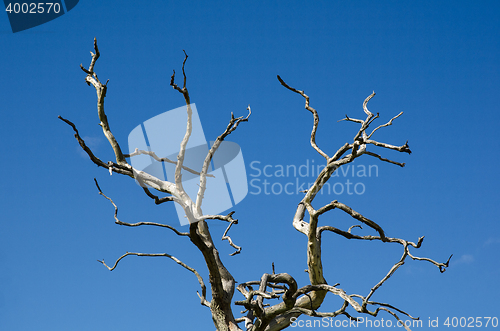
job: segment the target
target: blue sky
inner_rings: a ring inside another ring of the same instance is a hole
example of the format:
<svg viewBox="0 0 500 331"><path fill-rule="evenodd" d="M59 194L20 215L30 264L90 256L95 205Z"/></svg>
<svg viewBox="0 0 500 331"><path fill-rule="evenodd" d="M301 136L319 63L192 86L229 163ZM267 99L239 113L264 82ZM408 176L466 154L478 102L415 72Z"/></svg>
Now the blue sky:
<svg viewBox="0 0 500 331"><path fill-rule="evenodd" d="M383 155L406 164L405 169L365 156L355 162L355 167L377 165L377 175L362 177L342 174L331 181L361 183L364 194L319 195L315 206L337 199L382 225L388 235L414 241L425 234L423 246L412 253L444 262L453 253L449 269L443 274L427 262L409 261L374 295L376 300L391 303L423 320L424 330L429 320L439 318L440 328L447 317L500 317L498 310L500 263L499 172L498 109L500 30L500 4L495 1L385 1L261 2L257 3L166 1L131 2L82 1L70 12L45 24L13 35L6 14L0 20L2 77L0 138L3 142L1 193L2 218L0 236L0 330L212 330L210 311L198 303L196 277L168 259L128 257L111 273L95 260L113 261L127 251L172 254L199 271L209 283L200 253L185 239L163 229L121 227L113 223L113 207L97 192L92 178L97 177L103 191L117 203L121 221L151 220L173 225L179 224L172 205L156 206L131 179L97 168L80 150L70 127L57 119L58 114L73 121L96 154L103 160L112 160L112 151L98 126L95 91L86 85L79 64L89 66L93 37L97 37L101 55L95 70L103 81L109 79L106 110L114 136L125 146L129 132L145 120L183 104L182 96L168 85L173 68L180 72L185 49L189 56L186 69L191 100L196 103L206 137L213 140L225 129L231 112L244 116L250 103L253 116L228 138L241 146L249 178L266 179L277 186L293 181L313 182L314 177L258 177L253 167L319 164L322 158L308 145L312 119L301 97L283 88L276 78L277 73L290 85L306 91L321 116L317 142L330 155L356 134L357 124L337 121L346 115L363 118L362 102L374 89L377 94L369 103L370 110L380 113L379 125L404 110L403 115L373 137L381 141L401 146L408 139L412 155L382 150ZM277 272L289 272L302 286L306 284L305 237L292 228L292 217L302 194L261 194L250 194L234 208L240 224L231 230L232 239L244 248L241 254L230 258L230 245L218 241L226 227L212 222L212 232L224 262L239 283L257 279L275 263ZM400 247L371 242L355 242L330 234L324 234L323 250L326 279L351 293L367 294L401 256ZM320 222L346 228L355 223L334 210ZM340 306L339 300L329 299L320 311L332 311Z"/></svg>

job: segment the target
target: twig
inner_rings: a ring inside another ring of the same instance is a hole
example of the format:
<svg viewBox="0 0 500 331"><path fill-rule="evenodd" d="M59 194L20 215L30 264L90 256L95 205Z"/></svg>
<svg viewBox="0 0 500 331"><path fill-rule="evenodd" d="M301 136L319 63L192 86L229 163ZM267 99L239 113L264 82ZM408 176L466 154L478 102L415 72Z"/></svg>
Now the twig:
<svg viewBox="0 0 500 331"><path fill-rule="evenodd" d="M175 82L175 69L173 72L170 83L171 86L178 91L183 94L185 100L187 111L187 118L186 129L185 134L181 142L179 152L177 156L177 161L175 169L175 184L183 201L189 200L189 198L183 187L182 182L182 169L186 151L186 147L190 138L192 131L192 110L190 102L190 98L188 90L186 84L185 64L187 60L188 56L184 50L185 57L183 63L182 68L184 79L184 84L182 90Z"/></svg>
<svg viewBox="0 0 500 331"><path fill-rule="evenodd" d="M298 90L286 84L278 74L277 77L281 84L286 88L292 91L301 95L305 100L305 108L310 111L313 115L314 118L313 127L311 134L310 142L312 147L321 155L327 160L329 159L329 156L318 147L315 140L316 134L317 129L319 124L319 116L316 110L309 105L309 96L308 96L303 92L305 91Z"/></svg>
<svg viewBox="0 0 500 331"><path fill-rule="evenodd" d="M405 152L406 153L411 154L411 151L408 145L408 140L404 145L400 146L396 146L384 143L379 142L372 140L365 140L366 144L372 144L376 146L394 150L401 152Z"/></svg>
<svg viewBox="0 0 500 331"><path fill-rule="evenodd" d="M121 165L127 163L119 145L111 131L107 119L104 109L104 99L106 95L107 88L107 84L102 84L94 71L94 67L96 62L100 55L97 45L96 37L94 40L94 46L95 54L91 52L92 58L91 63L87 71L81 64L80 67L87 75L85 79L88 85L92 84L96 90L98 99L98 114L100 122L99 124L102 128L104 134L108 140L114 152L116 158L116 162Z"/></svg>
<svg viewBox="0 0 500 331"><path fill-rule="evenodd" d="M158 205L162 203L167 202L174 201L174 198L171 196L164 197L160 198L157 196L152 194L147 187L143 186L142 187L147 196L155 200L155 204Z"/></svg>
<svg viewBox="0 0 500 331"><path fill-rule="evenodd" d="M72 127L75 133L74 136L77 140L79 144L82 148L87 154L94 163L98 166L105 167L103 168L108 168L107 164L94 155L92 151L86 146L85 141L80 137L79 132L74 124L70 121L66 119L59 115L58 118L66 123Z"/></svg>
<svg viewBox="0 0 500 331"><path fill-rule="evenodd" d="M235 220L231 221L224 233L221 240L228 240L229 244L234 248L237 250L229 255L232 256L233 256L240 253L242 248L241 247L234 244L230 236L227 235L227 233L233 224L237 224L238 222L238 220Z"/></svg>
<svg viewBox="0 0 500 331"><path fill-rule="evenodd" d="M167 257L171 259L181 266L195 274L200 284L202 291L201 295L197 291L199 298L200 296L201 304L210 307L210 303L206 299L206 287L203 280L201 276L194 268L190 267L175 257L169 254L165 253L143 253L127 252L119 257L116 261L112 267L110 267L102 260L96 260L102 264L111 271L115 269L120 261L127 256L131 255L145 257Z"/></svg>
<svg viewBox="0 0 500 331"><path fill-rule="evenodd" d="M403 114L403 112L400 112L400 113L392 118L391 119L390 121L385 124L379 126L372 131L367 137L368 139L378 130L383 127L386 127L392 125L392 121L397 118Z"/></svg>
<svg viewBox="0 0 500 331"><path fill-rule="evenodd" d="M363 105L363 109L366 114L367 115L371 118L373 115L373 113L372 113L368 110L367 105L368 101L372 99L376 94L373 90L372 94L371 94L364 100Z"/></svg>
<svg viewBox="0 0 500 331"><path fill-rule="evenodd" d="M391 159L384 158L377 154L372 152L367 151L363 151L365 152L363 153L377 158L381 160L382 161L397 165L401 167L404 167L405 165L405 163L401 163L396 161L389 160Z"/></svg>
<svg viewBox="0 0 500 331"><path fill-rule="evenodd" d="M204 195L206 188L206 178L210 163L215 153L218 149L220 145L229 134L236 130L240 123L247 122L251 114L251 109L249 104L247 108L248 112L246 117L240 116L242 117L235 118L233 113L231 111L231 118L224 132L219 136L217 138L210 149L205 158L200 175L199 187L196 200L196 208L201 210L202 203Z"/></svg>
<svg viewBox="0 0 500 331"><path fill-rule="evenodd" d="M348 117L347 113L345 116L346 117L337 121L338 122L345 121L349 121L362 124L365 121L358 119L356 119Z"/></svg>
<svg viewBox="0 0 500 331"><path fill-rule="evenodd" d="M116 225L117 224L132 227L144 225L148 225L162 227L167 228L175 232L177 235L182 236L189 236L189 233L185 232L181 232L169 225L151 222L146 222L128 223L120 221L117 217L118 209L116 205L111 198L107 197L102 191L95 177L94 179L95 183L99 191L100 196L101 195L111 202L115 209L114 216Z"/></svg>
<svg viewBox="0 0 500 331"><path fill-rule="evenodd" d="M173 70L173 75L172 73L170 84L173 88L183 94L186 100L186 103L189 104L189 96L188 91L186 85L187 78L185 72L185 64L187 60L188 56L184 49L183 51L185 56L185 57L183 61L182 70L184 79L183 84L183 88L180 88L175 82L175 70Z"/></svg>
<svg viewBox="0 0 500 331"><path fill-rule="evenodd" d="M378 224L355 211L350 207L335 200L334 200L317 211L318 216L332 209L337 208L343 211L348 214L352 217L358 220L372 228L378 232L382 241L385 241L386 238L383 230Z"/></svg>

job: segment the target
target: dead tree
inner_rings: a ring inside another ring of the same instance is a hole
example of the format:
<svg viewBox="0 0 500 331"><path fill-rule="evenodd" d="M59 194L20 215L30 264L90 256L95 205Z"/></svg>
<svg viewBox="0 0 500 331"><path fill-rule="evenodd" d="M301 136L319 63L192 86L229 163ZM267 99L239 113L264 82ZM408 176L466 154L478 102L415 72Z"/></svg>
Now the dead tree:
<svg viewBox="0 0 500 331"><path fill-rule="evenodd" d="M183 171L193 171L183 165L187 145L192 131L190 98L186 83L185 63L188 57L186 53L182 66L183 82L182 88L175 83L175 70L171 77L170 85L183 96L188 114L185 134L175 164L175 182L163 180L135 168L126 160L139 154L149 154L160 162L165 160L157 157L154 151L137 151L125 155L110 129L104 109L107 85L100 82L94 68L100 55L95 38L90 66L86 69L80 65L86 76L85 81L97 91L97 109L101 127L114 152L115 160L104 162L91 151L72 122L59 116L61 120L70 125L79 144L95 164L109 171L129 176L139 182L146 195L157 204L169 202L180 204L190 224L188 232L183 232L170 225L152 222L129 223L119 220L115 203L104 194L95 180L98 192L111 202L115 208L115 224L127 226L154 226L168 228L176 235L188 238L203 255L209 273L210 297L207 296L207 288L200 274L194 269L170 254L164 253L146 253L126 252L110 267L103 260L99 261L110 270L114 270L122 259L129 255L161 257L170 258L196 276L201 287L198 295L202 304L210 309L215 327L219 330L275 331L287 328L301 315L317 317L332 317L343 315L352 320L358 320L356 316L351 315L353 309L356 313L377 316L382 310L393 316L401 326L408 330L399 317L405 315L412 319L419 319L388 303L373 301L372 296L405 262L407 258L429 262L444 272L448 266L451 257L443 264L430 259L413 255L410 249L420 247L425 237L421 237L415 242L387 236L381 226L340 201L336 200L316 209L312 204L317 194L338 168L364 155L402 167L404 163L393 161L367 149L372 146L410 154L408 143L398 146L374 140L373 136L379 130L391 125L403 112L368 132L371 125L380 116L369 111L367 105L374 92L363 101L364 120L346 116L341 120L357 123L359 127L351 143L345 143L332 156L325 153L317 144L315 139L319 121L318 113L310 104L309 96L302 91L289 86L281 77L277 77L282 86L305 98L305 107L313 116L310 144L315 151L325 158L326 164L312 185L304 192L304 196L298 204L292 223L295 229L306 236L307 244L307 268L310 284L300 287L289 273L277 273L264 273L260 279L241 283L236 287L243 299L233 302L243 308L240 318L234 315L231 306L235 289L235 280L221 261L206 220L216 220L229 223L222 239L226 239L236 250L232 255L239 253L241 248L235 244L227 234L230 228L239 222L233 217L234 211L226 215L206 215L201 212L209 164L224 139L242 123L248 121L251 113L249 105L247 116L235 117L232 113L227 127L214 143L205 158L199 176L199 192L194 200L184 190L182 183ZM395 243L401 245L402 255L379 282L372 287L368 294L347 293L336 284L329 285L323 272L323 261L321 251L322 233L328 230L347 239L372 241L376 240L386 243ZM354 224L346 230L329 225L319 225L319 218L335 208L351 216ZM341 297L338 310L325 312L318 311L328 294ZM371 228L372 234L354 234L354 228ZM270 299L280 299L278 304L264 303ZM152 190L167 195L162 197L155 195Z"/></svg>

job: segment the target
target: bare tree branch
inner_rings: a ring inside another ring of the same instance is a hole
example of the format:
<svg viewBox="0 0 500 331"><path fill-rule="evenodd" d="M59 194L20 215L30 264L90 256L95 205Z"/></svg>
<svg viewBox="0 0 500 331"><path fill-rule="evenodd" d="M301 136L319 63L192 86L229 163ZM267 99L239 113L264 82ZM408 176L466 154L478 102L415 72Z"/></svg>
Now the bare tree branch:
<svg viewBox="0 0 500 331"><path fill-rule="evenodd" d="M437 266L438 266L439 269L441 273L445 272L447 267L449 267L449 263L453 255L452 253L446 262L444 263L440 263L428 258L422 258L413 256L409 251L408 254L413 260L427 261Z"/></svg>
<svg viewBox="0 0 500 331"><path fill-rule="evenodd" d="M233 224L238 224L238 220L237 219L233 219L232 215L236 212L233 211L226 215L205 215L199 218L198 221L203 221L212 219L213 220L218 219L216 220L221 220L230 223L226 229L221 239L222 240L228 240L228 241L232 247L236 249L237 250L229 255L233 256L240 253L242 248L241 247L234 244L230 236L227 236L228 231L229 231Z"/></svg>
<svg viewBox="0 0 500 331"><path fill-rule="evenodd" d="M97 166L102 166L100 167L108 168L107 164L94 155L92 151L86 145L83 139L80 137L79 132L74 124L70 121L66 119L59 115L58 118L60 119L72 127L75 133L74 135L80 145L90 158Z"/></svg>
<svg viewBox="0 0 500 331"><path fill-rule="evenodd" d="M215 153L224 139L230 134L237 129L238 125L242 122L247 122L251 114L251 109L249 104L247 108L249 114L245 117L241 116L242 117L235 118L233 113L231 113L231 119L225 131L219 136L217 138L210 149L205 158L200 175L200 181L198 193L197 192L196 207L197 209L201 210L202 202L204 197L204 193L206 189L206 178L210 163Z"/></svg>
<svg viewBox="0 0 500 331"><path fill-rule="evenodd" d="M393 120L397 118L403 114L403 112L400 112L400 113L392 118L391 119L390 121L385 124L379 126L372 131L367 137L367 139L371 138L372 135L378 130L383 127L386 127L392 125Z"/></svg>
<svg viewBox="0 0 500 331"><path fill-rule="evenodd" d="M317 111L309 105L309 98L304 92L291 87L285 83L279 75L277 75L277 77L281 84L288 89L303 96L305 100L305 108L310 111L313 115L314 118L313 127L311 134L310 142L312 147L321 155L327 160L329 159L328 155L321 150L317 145L315 140L317 128L318 128L319 121L319 117Z"/></svg>
<svg viewBox="0 0 500 331"><path fill-rule="evenodd" d="M111 202L115 209L114 216L116 225L117 224L132 227L144 225L148 225L162 227L167 228L175 232L177 235L182 236L189 236L189 233L185 232L181 232L169 225L151 222L146 222L128 223L120 221L117 217L118 209L116 205L111 198L107 197L102 191L95 177L94 179L95 183L99 191L100 196L101 195Z"/></svg>
<svg viewBox="0 0 500 331"><path fill-rule="evenodd" d="M351 118L350 118L346 113L345 118L342 119L337 121L338 122L345 121L349 121L362 124L365 122L363 120Z"/></svg>
<svg viewBox="0 0 500 331"><path fill-rule="evenodd" d="M187 92L186 85L186 80L187 80L185 72L185 64L187 60L188 56L184 49L183 51L185 55L185 57L183 62L182 69L184 80L183 86L182 90L174 81L175 79L175 69L171 77L170 85L175 89L181 93L186 97ZM188 103L187 100L186 103Z"/></svg>
<svg viewBox="0 0 500 331"><path fill-rule="evenodd" d="M115 269L120 261L127 256L131 255L145 257L167 257L171 259L181 266L195 274L200 284L202 290L202 294L198 294L201 300L201 304L210 307L210 303L206 299L206 287L203 280L201 276L194 268L190 267L175 257L169 254L165 253L143 253L127 252L119 257L111 268L102 259L97 261L101 263L107 268L111 271Z"/></svg>
<svg viewBox="0 0 500 331"><path fill-rule="evenodd" d="M166 202L174 201L174 198L171 196L164 197L160 198L157 196L152 194L147 187L144 186L142 187L147 196L148 196L154 200L155 200L155 204L159 205L160 204Z"/></svg>
<svg viewBox="0 0 500 331"><path fill-rule="evenodd" d="M411 154L411 150L409 149L408 142L404 143L406 144L401 146L396 146L384 143L379 142L372 140L366 140L366 144L372 144L379 147L382 147L394 150L401 152L405 152L406 153Z"/></svg>
<svg viewBox="0 0 500 331"><path fill-rule="evenodd" d="M94 67L96 62L100 55L97 45L96 37L94 40L94 44L95 54L91 52L92 58L91 63L87 71L81 64L80 67L87 75L85 79L88 85L92 84L96 90L98 99L98 113L100 121L100 125L102 128L104 134L108 140L115 154L116 162L121 165L127 163L122 152L120 147L114 136L111 132L108 122L107 117L104 110L104 99L106 95L107 88L107 84L102 84L99 80L96 73L94 71Z"/></svg>
<svg viewBox="0 0 500 331"><path fill-rule="evenodd" d="M227 235L228 232L233 224L237 224L238 220L233 220L228 226L223 235L221 240L228 240L229 244L234 248L237 250L229 255L232 256L233 256L240 253L242 248L241 247L234 244L230 236Z"/></svg>
<svg viewBox="0 0 500 331"><path fill-rule="evenodd" d="M401 167L404 167L405 165L405 163L401 163L396 161L389 160L391 159L384 158L377 154L372 152L366 151L363 153L377 158L381 160L382 161L390 163L397 165Z"/></svg>
<svg viewBox="0 0 500 331"><path fill-rule="evenodd" d="M360 124L362 124L359 130L353 139L355 143L361 136L364 140L366 136L365 130L367 129L374 119L378 118L379 117L378 113L376 116L371 112L368 110L367 105L368 101L372 99L375 95L374 91L364 100L363 105L363 109L367 116L367 118Z"/></svg>
<svg viewBox="0 0 500 331"><path fill-rule="evenodd" d="M364 100L363 105L363 109L366 114L367 115L371 118L373 115L373 113L372 113L368 110L367 105L368 101L374 97L376 93L373 90L372 94L371 94Z"/></svg>
<svg viewBox="0 0 500 331"><path fill-rule="evenodd" d="M98 166L106 168L110 171L110 175L113 171L114 172L122 174L129 176L133 178L134 176L133 172L131 167L126 165L119 165L110 161L110 162L106 163L94 155L90 148L86 146L85 141L81 137L75 125L70 121L60 116L57 117L72 127L75 133L74 135L80 145L94 163Z"/></svg>
<svg viewBox="0 0 500 331"><path fill-rule="evenodd" d="M399 261L393 265L387 274L372 288L371 288L370 292L363 300L363 307L366 307L368 301L378 288L379 288L393 275L395 271L405 263L405 259L408 253L407 245L404 245L404 251L403 255Z"/></svg>
<svg viewBox="0 0 500 331"><path fill-rule="evenodd" d="M111 161L110 160L107 164L93 154L93 152L86 145L84 141L81 137L75 125L70 121L60 116L57 117L72 127L75 133L75 137L79 143L82 148L96 165L106 168L111 172L114 172L126 175L136 179L144 185L149 185L160 191L170 193L175 193L175 187L170 183L166 181L162 181L157 178L143 172L142 171L138 171L127 164L117 164Z"/></svg>
<svg viewBox="0 0 500 331"><path fill-rule="evenodd" d="M358 220L372 228L378 232L382 241L385 241L385 235L383 229L376 223L365 217L348 206L335 200L327 205L321 208L316 212L320 215L327 211L332 209L337 208L343 211L348 214L352 217Z"/></svg>

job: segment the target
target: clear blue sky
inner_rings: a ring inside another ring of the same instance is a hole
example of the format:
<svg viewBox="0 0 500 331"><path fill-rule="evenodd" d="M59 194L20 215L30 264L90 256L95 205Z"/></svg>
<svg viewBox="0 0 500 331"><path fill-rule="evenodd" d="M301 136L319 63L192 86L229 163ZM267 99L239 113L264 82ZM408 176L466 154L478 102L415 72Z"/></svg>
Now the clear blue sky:
<svg viewBox="0 0 500 331"><path fill-rule="evenodd" d="M419 236L426 235L422 248L412 253L445 262L454 253L449 269L442 275L432 264L410 260L375 294L374 300L392 303L428 323L429 318L464 317L500 316L498 308L500 265L499 171L498 108L500 41L500 3L496 1L357 1L263 2L257 3L165 1L81 1L71 12L45 24L13 35L6 14L0 15L1 109L0 138L3 143L1 168L0 295L0 330L212 330L210 311L199 304L197 278L169 259L128 257L111 273L95 260L103 258L110 263L127 251L170 253L198 270L209 283L201 255L186 239L159 228L125 228L114 224L112 206L98 194L92 179L96 176L104 192L118 204L120 219L130 222L149 220L175 225L178 221L172 205L155 206L131 179L96 167L80 150L70 127L57 119L58 114L73 121L99 158L110 161L113 154L98 125L95 90L85 84L79 65L89 66L93 37L97 37L101 55L95 70L103 81L110 79L105 106L113 133L125 147L129 131L147 119L183 104L182 96L168 85L173 68L180 72L184 48L190 56L186 65L190 95L196 104L207 138L214 138L225 129L231 112L243 116L249 103L254 114L228 138L241 146L249 176L258 172L249 166L254 160L270 166L318 164L322 158L308 145L312 119L301 97L283 88L275 78L278 73L291 85L307 92L321 119L317 142L330 155L355 135L357 124L337 121L346 115L363 118L362 102L374 89L377 94L368 107L380 115L379 125L404 110L394 124L375 135L378 140L399 145L408 140L413 155L384 151L382 155L407 164L404 169L367 156L357 160L356 166L378 165L377 177L341 176L331 181L363 183L365 194L326 194L318 198L315 207L337 198L384 227L387 235L416 241ZM306 285L305 237L292 228L292 216L302 195L249 194L234 210L241 223L231 230L232 239L244 248L241 254L230 258L231 248L219 239L226 227L213 224L213 235L224 262L239 282L257 279L275 263L277 272L289 272L301 285ZM348 292L366 295L400 257L401 247L373 242L355 242L330 234L324 234L323 249L326 278L331 285L337 282ZM320 221L346 229L354 222L334 211ZM267 181L281 185L297 179L270 176ZM320 311L337 310L340 301L331 299ZM387 313L378 318L392 319Z"/></svg>

